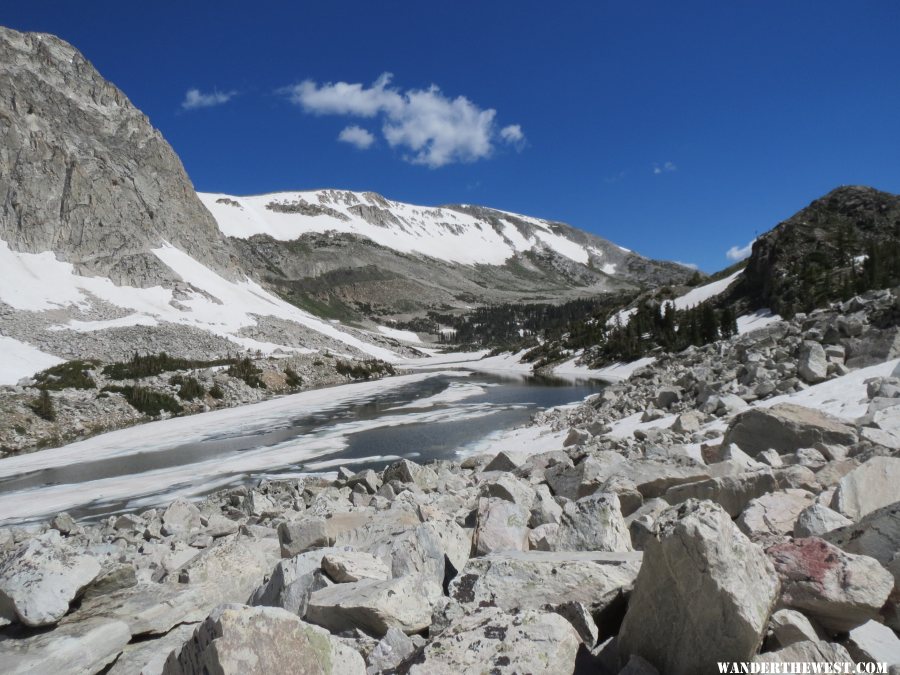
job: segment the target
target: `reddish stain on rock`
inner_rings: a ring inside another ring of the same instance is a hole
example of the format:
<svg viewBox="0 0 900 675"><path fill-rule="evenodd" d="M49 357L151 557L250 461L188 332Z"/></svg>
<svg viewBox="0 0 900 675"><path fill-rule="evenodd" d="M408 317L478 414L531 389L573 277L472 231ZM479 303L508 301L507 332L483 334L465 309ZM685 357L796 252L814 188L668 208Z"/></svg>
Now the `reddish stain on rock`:
<svg viewBox="0 0 900 675"><path fill-rule="evenodd" d="M834 574L841 566L840 550L818 537L811 537L797 540L790 543L779 544L768 549L767 553L780 576L795 582L808 581L822 586L829 574Z"/></svg>

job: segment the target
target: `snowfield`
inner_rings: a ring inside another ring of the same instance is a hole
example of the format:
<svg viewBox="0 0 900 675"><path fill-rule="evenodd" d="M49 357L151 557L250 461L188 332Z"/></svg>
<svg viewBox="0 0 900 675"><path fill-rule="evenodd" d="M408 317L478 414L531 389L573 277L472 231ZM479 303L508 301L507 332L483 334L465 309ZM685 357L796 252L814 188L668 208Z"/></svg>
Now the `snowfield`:
<svg viewBox="0 0 900 675"><path fill-rule="evenodd" d="M501 219L502 226L499 231L485 221L452 209L417 206L385 199L372 193L320 190L241 197L217 193L198 193L199 198L210 211L225 236L245 239L258 234L266 234L278 240L294 240L307 233L341 232L364 236L378 244L405 253L419 254L453 263L500 265L516 254L537 247L546 247L574 261L584 264L603 255L603 251L591 246L584 246L554 232L546 220L498 211L496 213L509 216L510 220ZM266 208L271 204L287 205L302 204L314 207L309 213L283 212ZM525 237L511 220L515 218L535 227L533 236ZM384 224L374 224L360 215L364 211L384 220ZM606 274L615 274L615 265L607 263L601 268Z"/></svg>

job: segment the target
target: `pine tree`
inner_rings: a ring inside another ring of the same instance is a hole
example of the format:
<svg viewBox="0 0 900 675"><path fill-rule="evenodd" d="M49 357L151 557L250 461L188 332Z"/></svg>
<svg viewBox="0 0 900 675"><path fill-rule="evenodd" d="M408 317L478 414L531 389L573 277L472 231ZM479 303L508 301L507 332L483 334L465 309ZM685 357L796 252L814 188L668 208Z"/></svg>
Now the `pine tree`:
<svg viewBox="0 0 900 675"><path fill-rule="evenodd" d="M43 419L52 422L56 420L56 416L54 404L49 392L46 388L42 388L37 399L34 400L31 405L33 412Z"/></svg>

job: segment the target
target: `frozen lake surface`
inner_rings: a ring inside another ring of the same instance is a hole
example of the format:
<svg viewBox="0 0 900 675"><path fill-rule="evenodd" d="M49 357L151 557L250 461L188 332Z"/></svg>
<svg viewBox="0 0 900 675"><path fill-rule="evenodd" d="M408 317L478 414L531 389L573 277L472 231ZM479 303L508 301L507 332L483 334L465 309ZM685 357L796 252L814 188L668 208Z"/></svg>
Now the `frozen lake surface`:
<svg viewBox="0 0 900 675"><path fill-rule="evenodd" d="M156 422L116 431L58 448L0 460L0 523L25 522L66 511L77 517L98 516L162 505L178 495L194 498L224 487L255 483L262 479L335 470L341 464L355 471L381 467L402 457L421 461L456 458L491 434L523 424L538 410L581 400L603 385L441 370L304 392L256 404Z"/></svg>

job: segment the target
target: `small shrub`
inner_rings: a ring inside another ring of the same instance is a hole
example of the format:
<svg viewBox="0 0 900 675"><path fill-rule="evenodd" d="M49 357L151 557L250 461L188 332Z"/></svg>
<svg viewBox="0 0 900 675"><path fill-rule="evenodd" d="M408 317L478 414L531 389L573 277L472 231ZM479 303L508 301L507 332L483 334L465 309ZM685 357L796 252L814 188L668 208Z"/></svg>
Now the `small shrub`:
<svg viewBox="0 0 900 675"><path fill-rule="evenodd" d="M96 388L96 384L89 374L89 370L97 366L97 362L84 360L72 360L49 368L35 375L35 379L42 390L60 390L68 388L85 389Z"/></svg>
<svg viewBox="0 0 900 675"><path fill-rule="evenodd" d="M103 374L112 379L120 380L145 378L170 371L193 369L224 365L234 364L236 360L230 358L205 361L197 361L170 356L163 351L158 354L152 354L142 355L136 352L129 361L110 364L104 367Z"/></svg>
<svg viewBox="0 0 900 675"><path fill-rule="evenodd" d="M221 400L225 398L225 393L219 384L220 383L216 383L210 388L209 393L211 397L217 400Z"/></svg>
<svg viewBox="0 0 900 675"><path fill-rule="evenodd" d="M368 380L374 376L395 375L395 369L391 364L375 359L358 362L353 362L337 361L335 366L338 373L349 377L355 380L363 379Z"/></svg>
<svg viewBox="0 0 900 675"><path fill-rule="evenodd" d="M193 377L185 377L180 384L178 395L182 400L191 401L205 396L206 391L202 384L196 379Z"/></svg>
<svg viewBox="0 0 900 675"><path fill-rule="evenodd" d="M168 394L143 387L142 386L105 386L102 391L109 392L121 393L129 404L140 412L151 417L159 416L164 411L174 415L183 412L183 408L175 398Z"/></svg>
<svg viewBox="0 0 900 675"><path fill-rule="evenodd" d="M297 388L303 385L303 380L301 376L292 368L289 366L286 367L284 372L287 386L293 388Z"/></svg>
<svg viewBox="0 0 900 675"><path fill-rule="evenodd" d="M253 363L247 356L228 367L227 374L242 380L249 386L255 388L265 388L265 384L260 377L262 371L257 367Z"/></svg>
<svg viewBox="0 0 900 675"><path fill-rule="evenodd" d="M30 405L31 410L37 415L43 419L52 422L56 420L56 415L53 402L49 392L46 388L42 388L39 395Z"/></svg>

